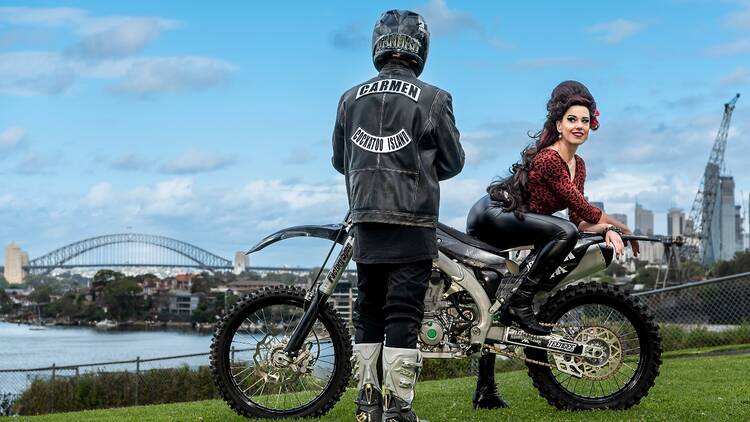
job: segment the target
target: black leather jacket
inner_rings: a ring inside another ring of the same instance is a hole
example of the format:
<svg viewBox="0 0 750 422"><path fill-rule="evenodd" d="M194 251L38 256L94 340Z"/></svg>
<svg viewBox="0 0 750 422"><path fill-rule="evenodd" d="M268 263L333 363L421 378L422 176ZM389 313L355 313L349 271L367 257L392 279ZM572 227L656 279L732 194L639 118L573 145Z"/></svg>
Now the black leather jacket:
<svg viewBox="0 0 750 422"><path fill-rule="evenodd" d="M453 177L462 170L465 158L452 110L452 98L447 92L418 80L411 69L396 62L385 64L377 77L351 88L341 96L333 136L333 167L346 176L346 184L353 223L374 222L429 227L436 227L439 204L439 181Z"/></svg>

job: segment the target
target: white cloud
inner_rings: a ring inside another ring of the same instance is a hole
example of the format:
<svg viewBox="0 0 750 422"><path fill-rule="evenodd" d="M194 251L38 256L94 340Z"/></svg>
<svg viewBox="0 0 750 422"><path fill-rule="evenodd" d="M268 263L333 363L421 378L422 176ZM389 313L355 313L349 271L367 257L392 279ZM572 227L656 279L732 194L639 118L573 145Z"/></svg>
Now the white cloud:
<svg viewBox="0 0 750 422"><path fill-rule="evenodd" d="M265 208L269 207L282 206L287 210L296 210L318 206L330 207L334 204L346 204L346 191L343 183L329 184L319 184L293 183L276 180L257 180L249 183L240 189L227 194L223 199L224 204L232 206L245 206Z"/></svg>
<svg viewBox="0 0 750 422"><path fill-rule="evenodd" d="M152 17L123 17L117 18L102 19L90 23L82 28L81 32L85 34L79 42L68 51L72 55L85 58L96 58L119 57L130 55L142 49L147 44L158 37L163 30L178 27L178 22Z"/></svg>
<svg viewBox="0 0 750 422"><path fill-rule="evenodd" d="M352 23L347 26L334 31L330 36L330 41L333 47L343 50L357 50L366 46L369 40L367 36L363 31L363 25L355 23Z"/></svg>
<svg viewBox="0 0 750 422"><path fill-rule="evenodd" d="M431 34L440 36L460 33L466 31L477 33L483 41L487 42L491 46L497 48L508 48L512 45L503 40L489 36L486 29L478 19L470 13L465 11L449 8L445 0L430 0L427 4L417 8L417 12L423 15Z"/></svg>
<svg viewBox="0 0 750 422"><path fill-rule="evenodd" d="M126 204L126 210L131 214L141 214L147 216L179 217L194 214L200 207L200 201L197 200L193 190L192 180L181 178L174 179L160 182L153 186L139 187L132 190L125 195Z"/></svg>
<svg viewBox="0 0 750 422"><path fill-rule="evenodd" d="M731 86L744 85L750 83L750 68L739 68L728 74L721 79L720 83L725 86Z"/></svg>
<svg viewBox="0 0 750 422"><path fill-rule="evenodd" d="M133 60L130 68L119 82L112 87L113 92L121 94L140 96L147 96L157 93L204 89L215 86L225 81L236 68L230 64L217 59L195 56L185 56L183 57L165 57L137 59Z"/></svg>
<svg viewBox="0 0 750 422"><path fill-rule="evenodd" d="M85 20L87 16L87 12L81 9L71 8L41 8L19 7L0 7L0 22L16 25L24 25L50 27L79 24Z"/></svg>
<svg viewBox="0 0 750 422"><path fill-rule="evenodd" d="M49 173L57 166L61 159L61 155L52 153L28 152L23 157L17 167L17 172L28 175Z"/></svg>
<svg viewBox="0 0 750 422"><path fill-rule="evenodd" d="M106 16L90 16L86 10L63 8L0 8L0 23L49 27L62 27L72 31L79 39L63 53L52 51L25 51L0 54L0 94L25 96L36 95L56 95L68 92L77 81L95 78L114 81L109 87L112 93L144 97L160 93L207 89L224 82L234 70L234 66L222 60L199 56L168 56L136 57L132 56L158 37L163 31L179 27L180 22L156 17Z"/></svg>
<svg viewBox="0 0 750 422"><path fill-rule="evenodd" d="M143 97L166 92L178 92L205 89L219 84L225 81L235 69L231 64L217 59L197 56L153 57L145 58L127 58L97 61L89 61L52 52L17 52L0 54L0 94L25 96L36 95L54 95L66 93L79 79L96 79L111 80L115 83L109 87L111 91L119 94Z"/></svg>
<svg viewBox="0 0 750 422"><path fill-rule="evenodd" d="M117 157L110 162L110 168L117 170L125 171L140 170L145 169L150 163L150 161L143 157L136 154L124 154Z"/></svg>
<svg viewBox="0 0 750 422"><path fill-rule="evenodd" d="M182 174L206 172L222 169L232 164L236 161L234 157L226 155L220 156L194 150L188 150L179 156L161 166L160 172L170 174Z"/></svg>
<svg viewBox="0 0 750 422"><path fill-rule="evenodd" d="M19 146L22 142L26 136L26 132L23 128L17 127L9 127L0 132L0 151L8 151L13 150Z"/></svg>
<svg viewBox="0 0 750 422"><path fill-rule="evenodd" d="M739 3L742 4L742 8L738 11L732 13L727 16L725 20L726 25L731 28L736 29L746 29L750 28L750 1L744 0Z"/></svg>
<svg viewBox="0 0 750 422"><path fill-rule="evenodd" d="M629 37L634 35L643 29L643 25L634 21L623 19L618 19L611 21L602 23L591 26L586 30L589 32L596 33L600 35L603 41L610 44L615 44L620 42Z"/></svg>
<svg viewBox="0 0 750 422"><path fill-rule="evenodd" d="M0 94L4 94L24 96L37 95L54 95L62 93L68 90L78 77L81 70L77 63L67 60L58 54L50 52L15 52L0 54Z"/></svg>
<svg viewBox="0 0 750 422"><path fill-rule="evenodd" d="M14 208L16 204L16 200L14 196L10 194L7 193L5 194L0 195L0 210L9 209Z"/></svg>
<svg viewBox="0 0 750 422"><path fill-rule="evenodd" d="M83 200L84 205L89 207L96 208L112 204L114 197L111 183L106 182L101 182L91 187L89 191Z"/></svg>
<svg viewBox="0 0 750 422"><path fill-rule="evenodd" d="M741 39L735 41L715 46L707 49L706 52L708 55L720 57L723 56L732 56L742 54L750 53L750 39Z"/></svg>

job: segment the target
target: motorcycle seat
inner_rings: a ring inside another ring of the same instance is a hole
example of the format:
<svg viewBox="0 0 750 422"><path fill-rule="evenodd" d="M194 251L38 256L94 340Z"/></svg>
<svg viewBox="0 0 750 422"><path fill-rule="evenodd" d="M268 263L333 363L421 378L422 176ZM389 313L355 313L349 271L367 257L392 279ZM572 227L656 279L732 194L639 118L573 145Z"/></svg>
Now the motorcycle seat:
<svg viewBox="0 0 750 422"><path fill-rule="evenodd" d="M505 263L505 253L501 250L474 238L467 234L446 225L442 223L438 223L437 232L439 248L446 251L451 256L475 266L486 266L493 267L501 265Z"/></svg>

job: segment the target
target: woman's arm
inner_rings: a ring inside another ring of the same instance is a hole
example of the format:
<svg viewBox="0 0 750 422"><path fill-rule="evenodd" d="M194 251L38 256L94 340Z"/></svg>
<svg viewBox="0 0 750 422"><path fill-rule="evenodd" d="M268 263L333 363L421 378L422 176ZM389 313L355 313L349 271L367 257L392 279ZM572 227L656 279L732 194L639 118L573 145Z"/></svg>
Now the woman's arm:
<svg viewBox="0 0 750 422"><path fill-rule="evenodd" d="M593 224L585 221L581 221L578 226L579 231L588 232L593 232L603 234L606 236L611 236L609 235L614 232L609 231L605 234L605 231L611 224L621 230L626 235L631 235L632 231L624 224L608 215L602 211L602 215L597 223ZM634 256L638 256L640 251L639 244L636 240L630 240L629 242L633 251Z"/></svg>
<svg viewBox="0 0 750 422"><path fill-rule="evenodd" d="M578 227L580 231L583 231L599 233L603 233L606 228L610 225L613 225L623 231L624 234L632 234L632 231L625 225L602 211L601 217L599 219L597 223L590 223L584 220L579 223Z"/></svg>

